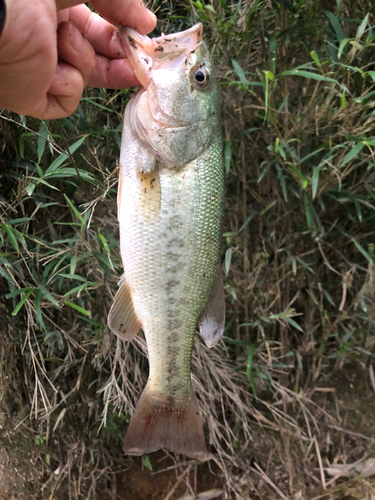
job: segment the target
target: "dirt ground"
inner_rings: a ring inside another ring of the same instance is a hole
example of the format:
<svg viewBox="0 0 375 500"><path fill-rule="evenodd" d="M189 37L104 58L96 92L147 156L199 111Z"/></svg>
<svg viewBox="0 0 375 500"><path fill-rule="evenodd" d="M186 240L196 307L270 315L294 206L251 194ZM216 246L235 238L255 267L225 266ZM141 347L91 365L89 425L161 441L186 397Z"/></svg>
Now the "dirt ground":
<svg viewBox="0 0 375 500"><path fill-rule="evenodd" d="M230 476L242 484L245 500L375 500L375 403L374 392L366 382L365 371L360 372L348 369L345 373L317 391L311 397L316 409L315 417L320 426L310 430L315 439L314 444L304 443L296 436L283 432L278 433L259 427L259 433L254 429L254 440L250 449L239 451L254 473L246 478L240 470L231 469ZM96 482L95 496L99 500L210 500L216 498L242 498L228 493L226 481L222 471L212 462L198 465L194 460L178 460L161 451L149 456L150 463L144 462L141 457L118 459L116 466ZM3 412L1 418L0 483L0 500L64 500L76 497L77 493L62 486L58 496L50 496L51 484L57 479L62 468L46 467L45 454L35 442L35 435L23 424L14 429L16 420L8 419ZM316 467L315 458L318 449L320 466ZM86 495L77 495L84 500Z"/></svg>

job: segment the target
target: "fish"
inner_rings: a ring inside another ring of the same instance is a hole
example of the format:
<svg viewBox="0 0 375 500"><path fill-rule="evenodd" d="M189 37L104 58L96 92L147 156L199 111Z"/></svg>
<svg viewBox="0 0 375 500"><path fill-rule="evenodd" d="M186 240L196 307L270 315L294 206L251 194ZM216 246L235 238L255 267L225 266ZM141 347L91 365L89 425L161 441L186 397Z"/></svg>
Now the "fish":
<svg viewBox="0 0 375 500"><path fill-rule="evenodd" d="M121 37L129 61L141 85L126 106L121 144L118 195L118 213L121 254L124 272L108 316L108 326L120 339L131 341L142 327L146 339L149 362L149 374L147 383L135 409L125 437L124 452L130 455L142 455L162 448L203 460L208 457L202 423L191 381L191 361L194 338L197 325L207 347L213 347L224 333L225 309L221 257L221 249L224 189L224 177L219 102L210 55L202 36L203 25L199 23L189 29L178 33L150 38L130 28L122 28Z"/></svg>

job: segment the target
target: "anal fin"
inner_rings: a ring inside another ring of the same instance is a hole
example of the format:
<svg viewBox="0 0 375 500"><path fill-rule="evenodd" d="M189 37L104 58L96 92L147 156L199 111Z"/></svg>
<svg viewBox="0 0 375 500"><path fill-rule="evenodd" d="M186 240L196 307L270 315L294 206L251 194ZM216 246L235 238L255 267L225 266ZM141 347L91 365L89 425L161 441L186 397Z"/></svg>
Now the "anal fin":
<svg viewBox="0 0 375 500"><path fill-rule="evenodd" d="M209 349L210 348L216 345L216 344L223 334L225 323L225 301L223 285L223 279L221 270L219 270L218 275L213 284L209 298L206 305L203 310L198 319L199 331Z"/></svg>
<svg viewBox="0 0 375 500"><path fill-rule="evenodd" d="M123 275L119 283L119 288L115 296L114 301L110 310L107 321L108 326L112 332L124 340L130 341L135 337L141 327L141 325L135 313L130 291L124 275Z"/></svg>

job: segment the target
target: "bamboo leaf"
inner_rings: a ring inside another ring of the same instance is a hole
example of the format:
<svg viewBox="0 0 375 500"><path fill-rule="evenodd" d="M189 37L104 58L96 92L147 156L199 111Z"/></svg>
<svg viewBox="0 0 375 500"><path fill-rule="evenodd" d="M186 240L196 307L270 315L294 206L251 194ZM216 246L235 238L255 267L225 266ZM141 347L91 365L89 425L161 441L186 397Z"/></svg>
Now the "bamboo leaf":
<svg viewBox="0 0 375 500"><path fill-rule="evenodd" d="M277 176L279 180L281 187L282 191L285 201L287 201L287 192L285 180L282 170L279 164L276 163Z"/></svg>
<svg viewBox="0 0 375 500"><path fill-rule="evenodd" d="M66 200L72 209L74 213L77 217L79 221L83 224L84 221L81 215L70 199L69 199L65 193L64 192L64 196Z"/></svg>
<svg viewBox="0 0 375 500"><path fill-rule="evenodd" d="M320 167L316 167L313 169L312 180L312 198L315 199L315 198L319 183L320 172L322 168L322 166L318 166Z"/></svg>
<svg viewBox="0 0 375 500"><path fill-rule="evenodd" d="M257 397L254 376L252 366L253 357L256 344L252 344L248 346L248 351L247 364L246 371L247 377L250 383L251 389L256 399Z"/></svg>
<svg viewBox="0 0 375 500"><path fill-rule="evenodd" d="M303 333L303 330L292 318L288 317L283 318L291 325Z"/></svg>
<svg viewBox="0 0 375 500"><path fill-rule="evenodd" d="M26 301L30 296L36 289L36 287L31 287L25 294L17 305L15 309L13 310L12 315L15 316L17 315L19 311L22 307Z"/></svg>
<svg viewBox="0 0 375 500"><path fill-rule="evenodd" d="M19 252L19 248L17 240L14 233L14 230L5 224L1 224L1 227L3 227L10 241L17 252Z"/></svg>
<svg viewBox="0 0 375 500"><path fill-rule="evenodd" d="M349 153L347 153L343 161L342 166L346 165L348 163L355 157L358 155L365 145L364 142L360 141L353 147Z"/></svg>
<svg viewBox="0 0 375 500"><path fill-rule="evenodd" d="M44 152L47 136L48 138L48 127L49 121L45 121L47 122L41 121L39 129L38 143L37 145L38 159L37 163L40 164L40 161Z"/></svg>
<svg viewBox="0 0 375 500"><path fill-rule="evenodd" d="M51 164L47 170L45 174L45 175L49 175L50 174L60 167L68 158L71 155L81 146L85 139L86 139L87 135L85 135L79 139L72 145L68 148L69 153L65 151L56 158Z"/></svg>
<svg viewBox="0 0 375 500"><path fill-rule="evenodd" d="M371 265L373 262L373 260L366 250L365 250L359 242L353 238L351 238L352 241L356 247Z"/></svg>
<svg viewBox="0 0 375 500"><path fill-rule="evenodd" d="M245 74L243 70L239 64L238 63L238 62L232 59L232 62L231 60L234 69L239 78L241 83L246 87L248 87L250 83L247 79Z"/></svg>
<svg viewBox="0 0 375 500"><path fill-rule="evenodd" d="M344 34L342 30L341 25L338 19L333 13L329 11L325 11L325 13L331 24L335 32L338 42L341 43L344 38Z"/></svg>
<svg viewBox="0 0 375 500"><path fill-rule="evenodd" d="M359 41L362 37L366 29L368 22L369 18L369 14L368 12L358 28L356 35L356 41Z"/></svg>
<svg viewBox="0 0 375 500"><path fill-rule="evenodd" d="M231 158L231 144L229 140L224 139L224 154L225 172L227 176L230 170Z"/></svg>
<svg viewBox="0 0 375 500"><path fill-rule="evenodd" d="M232 257L232 248L228 248L225 255L225 274L227 275L229 271L231 263Z"/></svg>
<svg viewBox="0 0 375 500"><path fill-rule="evenodd" d="M81 313L82 314L87 315L85 316L90 316L90 313L88 311L81 307L73 303L66 301L65 304Z"/></svg>
<svg viewBox="0 0 375 500"><path fill-rule="evenodd" d="M326 81L330 82L339 83L335 80L329 77L319 74L308 71L307 71L296 69L292 70L290 70L282 72L279 76L298 76L319 81Z"/></svg>

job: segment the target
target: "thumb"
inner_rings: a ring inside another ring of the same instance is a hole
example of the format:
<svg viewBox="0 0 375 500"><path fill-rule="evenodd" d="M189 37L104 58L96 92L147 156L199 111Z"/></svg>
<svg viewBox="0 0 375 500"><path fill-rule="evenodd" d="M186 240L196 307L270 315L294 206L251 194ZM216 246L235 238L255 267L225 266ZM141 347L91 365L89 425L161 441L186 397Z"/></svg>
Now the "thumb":
<svg viewBox="0 0 375 500"><path fill-rule="evenodd" d="M80 0L55 0L56 2L56 6L57 10L60 10L75 6L76 5L84 3L84 1Z"/></svg>

